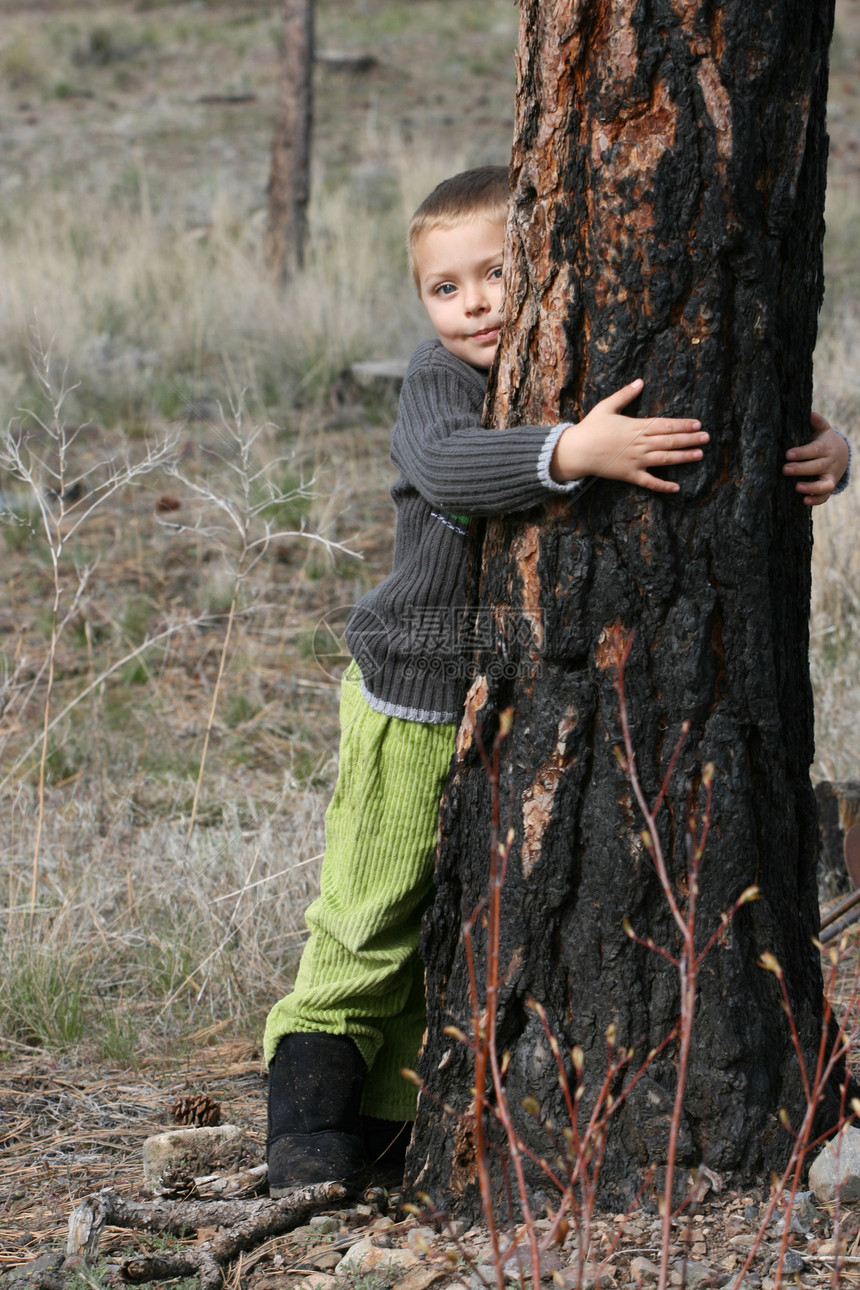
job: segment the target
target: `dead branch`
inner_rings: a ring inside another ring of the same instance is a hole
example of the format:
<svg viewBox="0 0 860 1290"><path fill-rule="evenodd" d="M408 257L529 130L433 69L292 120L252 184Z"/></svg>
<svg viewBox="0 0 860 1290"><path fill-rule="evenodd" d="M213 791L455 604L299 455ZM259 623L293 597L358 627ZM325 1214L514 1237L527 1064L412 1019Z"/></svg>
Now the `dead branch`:
<svg viewBox="0 0 860 1290"><path fill-rule="evenodd" d="M225 1266L240 1252L302 1224L314 1213L344 1198L347 1190L335 1182L297 1189L277 1200L264 1198L254 1201L168 1201L138 1202L126 1200L107 1187L77 1206L70 1217L67 1254L96 1258L101 1231L107 1225L180 1235L190 1230L217 1227L223 1230L204 1243L169 1253L145 1254L126 1260L120 1272L125 1280L133 1283L191 1275L200 1276L200 1290L217 1290L223 1283Z"/></svg>

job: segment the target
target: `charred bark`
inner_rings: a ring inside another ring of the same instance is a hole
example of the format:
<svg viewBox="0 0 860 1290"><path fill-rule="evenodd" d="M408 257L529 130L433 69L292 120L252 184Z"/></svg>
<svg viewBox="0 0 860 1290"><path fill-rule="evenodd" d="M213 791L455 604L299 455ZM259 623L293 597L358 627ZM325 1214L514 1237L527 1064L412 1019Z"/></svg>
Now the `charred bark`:
<svg viewBox="0 0 860 1290"><path fill-rule="evenodd" d="M490 425L578 419L599 400L638 375L646 380L638 414L697 415L712 437L702 462L679 473L680 495L663 496L596 479L571 501L487 523L475 589L475 602L508 623L530 624L478 662L486 683L466 705L477 735L462 738L444 802L435 902L424 927L430 1021L419 1073L426 1083L407 1173L414 1187L451 1211L478 1208L469 1137L439 1108L446 1103L469 1120L470 1052L443 1032L451 1022L469 1029L468 982L459 928L486 893L491 792L476 743L492 743L501 710L513 706L515 721L505 742L501 808L516 833L503 896L502 966L508 970L499 1016L499 1048L511 1052L507 1093L521 1136L540 1156L548 1149L547 1136L519 1104L529 1094L558 1125L565 1122L556 1072L528 997L541 1002L562 1045L583 1046L587 1089L605 1072L607 1024L635 1051L632 1070L670 1030L679 1012L677 975L667 962L627 939L621 921L675 951L677 938L639 835L642 823L614 749L621 741L615 681L618 645L634 634L625 685L639 775L653 801L684 721L692 723L660 819L676 889L684 891L686 820L702 811L701 767L715 764L712 828L702 869L699 923L703 942L744 888L758 883L764 899L743 908L702 969L679 1160L743 1180L787 1157L789 1142L776 1111L803 1112L802 1089L774 979L756 965L765 950L782 963L803 1044L812 1055L821 1030L822 980L817 950L816 811L809 776L814 737L807 660L811 538L809 513L779 471L787 447L808 438L813 348L822 293L823 207L827 148L825 105L833 0L662 0L585 4L577 0L523 0L506 287L508 318L488 402ZM602 1198L615 1204L632 1196L647 1164L664 1162L676 1068L669 1048L613 1119L602 1177Z"/></svg>
<svg viewBox="0 0 860 1290"><path fill-rule="evenodd" d="M266 248L267 263L272 274L283 280L303 264L308 227L308 208L310 189L310 151L312 116L312 78L314 55L313 22L313 0L283 0L283 49L277 124L273 144L268 196L268 214Z"/></svg>

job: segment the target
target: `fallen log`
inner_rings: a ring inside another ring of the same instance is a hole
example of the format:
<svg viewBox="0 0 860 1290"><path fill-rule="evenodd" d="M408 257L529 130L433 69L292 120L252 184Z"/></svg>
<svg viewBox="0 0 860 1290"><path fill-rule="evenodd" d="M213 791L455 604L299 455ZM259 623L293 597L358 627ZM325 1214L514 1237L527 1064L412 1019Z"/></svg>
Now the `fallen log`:
<svg viewBox="0 0 860 1290"><path fill-rule="evenodd" d="M101 1233L106 1225L177 1235L203 1228L222 1228L204 1243L175 1251L144 1254L125 1260L120 1270L124 1281L135 1283L199 1274L201 1290L219 1290L224 1281L227 1264L240 1252L303 1224L312 1214L342 1200L347 1195L345 1187L333 1182L294 1190L279 1199L196 1201L167 1201L138 1202L125 1199L108 1187L78 1205L70 1215L67 1254L96 1259Z"/></svg>

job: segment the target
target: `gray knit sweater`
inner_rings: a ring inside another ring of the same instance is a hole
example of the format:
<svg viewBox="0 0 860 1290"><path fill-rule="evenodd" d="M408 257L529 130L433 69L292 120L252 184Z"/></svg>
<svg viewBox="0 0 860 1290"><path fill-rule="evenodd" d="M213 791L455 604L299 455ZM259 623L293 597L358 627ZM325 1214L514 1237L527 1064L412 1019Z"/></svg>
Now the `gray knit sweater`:
<svg viewBox="0 0 860 1290"><path fill-rule="evenodd" d="M419 345L406 372L390 454L401 475L391 492L397 511L393 568L391 574L356 605L347 622L346 641L361 670L364 698L377 711L413 721L435 723L458 721L469 680L469 649L460 634L464 608L468 519L528 509L544 502L550 492L570 493L578 483L556 484L548 473L553 451L566 423L552 427L521 426L504 431L481 428L487 374L450 354L437 339Z"/></svg>

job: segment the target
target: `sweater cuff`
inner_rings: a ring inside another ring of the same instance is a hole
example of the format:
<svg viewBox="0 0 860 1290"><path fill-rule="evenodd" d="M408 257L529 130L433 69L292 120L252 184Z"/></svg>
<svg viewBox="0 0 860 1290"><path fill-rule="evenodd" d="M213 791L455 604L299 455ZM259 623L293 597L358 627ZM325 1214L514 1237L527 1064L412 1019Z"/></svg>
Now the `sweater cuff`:
<svg viewBox="0 0 860 1290"><path fill-rule="evenodd" d="M836 430L835 432L843 438L848 448L849 458L847 467L842 477L833 490L831 496L841 493L847 488L850 482L852 458L852 447L850 442L847 437L843 432Z"/></svg>
<svg viewBox="0 0 860 1290"><path fill-rule="evenodd" d="M539 482L547 489L555 493L570 494L579 488L582 483L582 479L576 479L562 483L554 480L550 473L551 460L557 444L562 434L572 423L563 422L553 427L548 434L540 453L537 466Z"/></svg>

